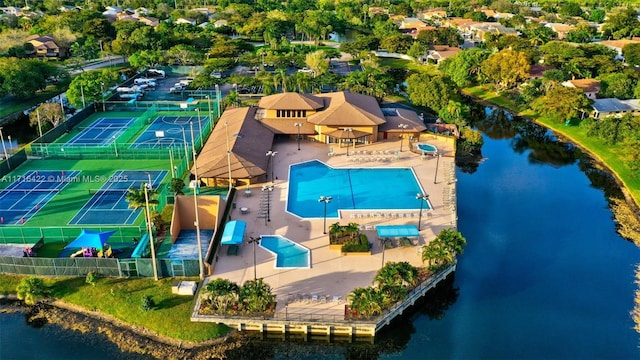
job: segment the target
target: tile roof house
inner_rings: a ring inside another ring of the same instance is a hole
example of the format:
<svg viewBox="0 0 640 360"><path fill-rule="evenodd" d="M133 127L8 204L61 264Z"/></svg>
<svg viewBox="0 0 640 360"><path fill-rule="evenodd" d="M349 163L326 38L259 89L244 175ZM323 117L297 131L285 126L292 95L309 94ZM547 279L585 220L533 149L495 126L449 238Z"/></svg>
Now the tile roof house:
<svg viewBox="0 0 640 360"><path fill-rule="evenodd" d="M597 95L601 88L599 80L593 79L576 79L574 80L569 80L562 83L563 86L577 88L583 90L586 97L592 100L595 100Z"/></svg>
<svg viewBox="0 0 640 360"><path fill-rule="evenodd" d="M420 59L424 62L432 62L436 64L440 64L440 62L459 53L459 52L463 50L457 47L452 47L445 45L433 45L428 51L427 49L425 56Z"/></svg>
<svg viewBox="0 0 640 360"><path fill-rule="evenodd" d="M138 21L148 26L154 27L154 28L158 26L159 24L159 19L158 19L154 17L143 16L139 16L138 19Z"/></svg>
<svg viewBox="0 0 640 360"><path fill-rule="evenodd" d="M426 128L414 111L402 110L387 114L383 112L375 98L365 95L343 91L319 94L303 94L288 92L266 96L260 99L257 106L233 109L228 109L223 113L196 162L199 176L209 185L215 185L229 178L227 154L227 142L229 147L232 179L246 183L266 181L267 158L263 155L271 148L275 136L302 137L312 141L340 144L346 143L367 144L386 138L388 134L401 131L407 134L423 132ZM408 128L399 130L397 123L407 124Z"/></svg>
<svg viewBox="0 0 640 360"><path fill-rule="evenodd" d="M424 11L419 13L417 16L422 19L427 20L438 20L445 19L449 16L445 10L426 10Z"/></svg>
<svg viewBox="0 0 640 360"><path fill-rule="evenodd" d="M215 28L219 28L224 26L228 26L228 21L223 19L219 20L218 20L213 23Z"/></svg>
<svg viewBox="0 0 640 360"><path fill-rule="evenodd" d="M606 46L616 51L617 51L618 54L616 58L619 60L624 60L624 59L622 55L622 49L623 49L625 45L635 43L640 43L640 39L636 38L631 39L609 40L598 42L598 43Z"/></svg>
<svg viewBox="0 0 640 360"><path fill-rule="evenodd" d="M175 24L190 24L195 26L197 23L198 22L194 19L188 18L178 18L175 22Z"/></svg>
<svg viewBox="0 0 640 360"><path fill-rule="evenodd" d="M576 27L573 26L560 23L548 23L543 26L550 28L557 34L559 40L565 39L566 38L568 33Z"/></svg>
<svg viewBox="0 0 640 360"><path fill-rule="evenodd" d="M26 42L31 44L34 48L34 55L40 57L53 58L51 57L63 58L67 56L67 49L62 48L57 45L52 35L45 35L41 36L37 35L33 35L28 37Z"/></svg>

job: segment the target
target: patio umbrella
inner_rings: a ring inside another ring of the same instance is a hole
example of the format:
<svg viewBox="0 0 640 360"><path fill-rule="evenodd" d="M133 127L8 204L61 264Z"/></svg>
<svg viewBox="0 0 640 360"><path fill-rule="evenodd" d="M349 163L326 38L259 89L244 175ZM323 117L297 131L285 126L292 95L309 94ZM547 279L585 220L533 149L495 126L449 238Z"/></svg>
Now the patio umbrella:
<svg viewBox="0 0 640 360"><path fill-rule="evenodd" d="M107 243L108 239L117 231L111 231L103 232L88 230L83 229L80 235L76 239L66 246L64 247L65 249L72 248L92 248L101 249L103 248L103 244Z"/></svg>

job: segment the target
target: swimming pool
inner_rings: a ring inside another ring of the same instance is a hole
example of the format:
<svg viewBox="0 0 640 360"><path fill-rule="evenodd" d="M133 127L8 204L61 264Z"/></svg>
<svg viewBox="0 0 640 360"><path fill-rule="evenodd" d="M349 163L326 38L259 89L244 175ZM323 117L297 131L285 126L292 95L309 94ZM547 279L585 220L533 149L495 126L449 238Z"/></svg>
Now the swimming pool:
<svg viewBox="0 0 640 360"><path fill-rule="evenodd" d="M419 209L421 203L415 199L417 193L425 193L421 188L414 173L412 168L341 168L335 169L317 160L296 164L290 166L288 195L287 200L287 211L302 218L322 218L324 214L324 204L317 201L321 195L333 197L331 202L327 203L327 218L337 218L339 210L398 210Z"/></svg>
<svg viewBox="0 0 640 360"><path fill-rule="evenodd" d="M275 263L275 268L310 268L310 250L307 248L279 235L262 235L259 245L276 256Z"/></svg>
<svg viewBox="0 0 640 360"><path fill-rule="evenodd" d="M417 146L418 148L424 152L437 152L437 147L433 145L426 143L419 143Z"/></svg>

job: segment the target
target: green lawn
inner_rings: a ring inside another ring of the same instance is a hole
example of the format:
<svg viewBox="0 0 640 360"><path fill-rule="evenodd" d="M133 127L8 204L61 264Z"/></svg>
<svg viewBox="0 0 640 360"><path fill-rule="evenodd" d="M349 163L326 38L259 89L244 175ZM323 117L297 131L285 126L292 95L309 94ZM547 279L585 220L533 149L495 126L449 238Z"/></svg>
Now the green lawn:
<svg viewBox="0 0 640 360"><path fill-rule="evenodd" d="M606 145L599 139L587 136L586 129L578 126L564 126L564 123L559 123L547 118L540 117L531 110L517 106L510 100L500 96L482 86L463 89L463 92L467 94L512 110L520 115L533 119L537 122L568 138L573 142L587 149L611 169L617 176L625 186L636 203L640 205L640 178L634 175L630 169L626 166L624 159L624 150L622 146L618 145Z"/></svg>
<svg viewBox="0 0 640 360"><path fill-rule="evenodd" d="M420 64L413 61L403 59L379 57L378 59L381 67L388 67L392 69L404 69L420 73L437 74L438 70L434 65L424 64Z"/></svg>
<svg viewBox="0 0 640 360"><path fill-rule="evenodd" d="M86 284L84 278L45 278L44 280L50 291L50 296L68 303L109 315L127 324L145 328L174 339L189 341L201 341L219 337L227 333L228 327L212 323L191 323L190 316L193 298L189 296L179 296L171 293L171 285L174 279L162 279L157 282L151 279L99 278L95 286ZM11 275L0 275L0 293L15 293L15 288L22 277ZM143 295L150 295L156 304L156 309L146 312L141 310L140 306Z"/></svg>

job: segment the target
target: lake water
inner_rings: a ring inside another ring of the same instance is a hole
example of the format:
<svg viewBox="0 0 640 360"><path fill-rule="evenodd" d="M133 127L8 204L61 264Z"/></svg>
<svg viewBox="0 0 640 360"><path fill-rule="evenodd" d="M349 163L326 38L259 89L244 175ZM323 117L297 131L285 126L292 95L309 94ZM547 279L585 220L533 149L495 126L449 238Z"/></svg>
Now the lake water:
<svg viewBox="0 0 640 360"><path fill-rule="evenodd" d="M560 143L548 132L527 122L511 122L504 114L499 119L479 125L486 133L483 154L486 159L477 166L468 166L458 170L459 229L468 240L468 245L460 259L455 278L427 303L380 338L375 345L359 344L346 345L306 344L277 341L252 344L262 358L331 359L421 358L562 359L572 358L583 359L601 358L640 359L640 337L629 314L634 304L634 270L640 259L640 252L636 246L617 235L603 190L594 187L591 181L600 184L605 176L587 166L583 156L570 145ZM46 351L48 359L82 358L73 349L79 349L85 337L68 332L50 331L48 326L39 329L29 328L20 315L0 315L0 359L34 358L32 350L16 352L35 343L40 351ZM125 356L106 343L103 352L111 358Z"/></svg>

